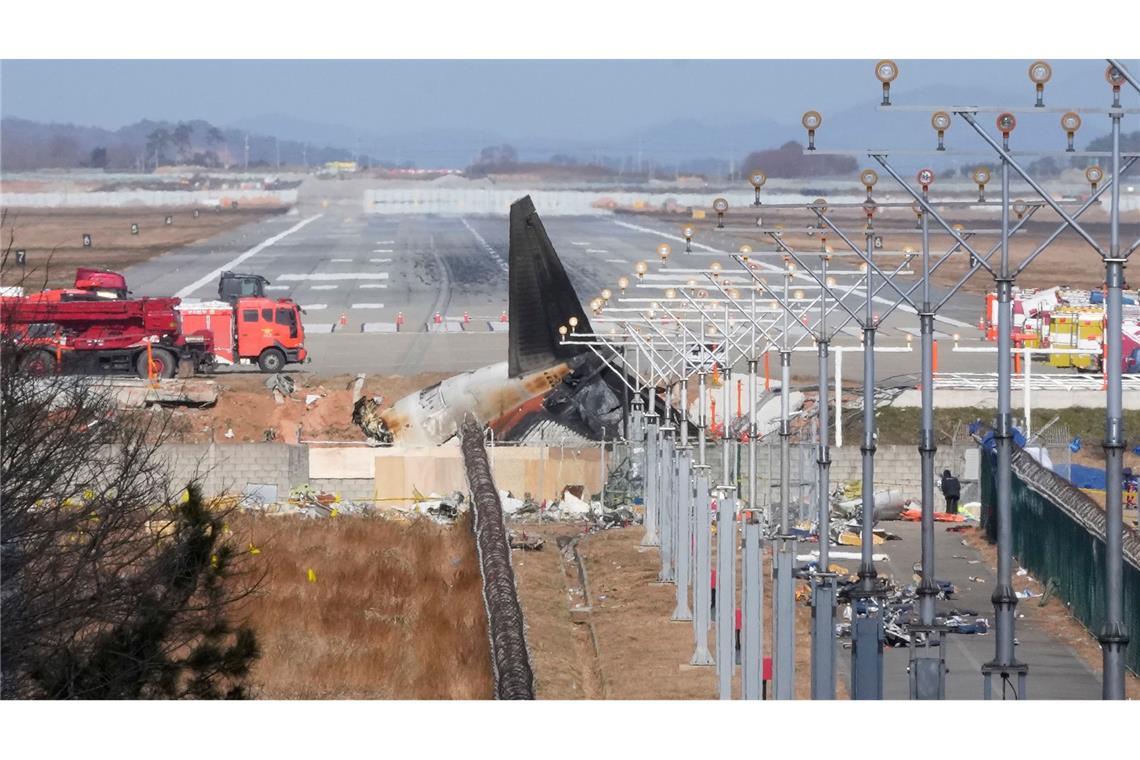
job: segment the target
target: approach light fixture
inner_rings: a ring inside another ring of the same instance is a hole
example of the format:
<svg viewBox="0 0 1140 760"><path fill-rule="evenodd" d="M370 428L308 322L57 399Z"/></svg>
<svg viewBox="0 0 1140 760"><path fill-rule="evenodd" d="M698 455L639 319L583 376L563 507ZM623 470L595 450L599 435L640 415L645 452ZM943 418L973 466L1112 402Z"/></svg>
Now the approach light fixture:
<svg viewBox="0 0 1140 760"><path fill-rule="evenodd" d="M558 329L559 334L564 337L568 334L568 329L566 325L560 325Z"/></svg>
<svg viewBox="0 0 1140 760"><path fill-rule="evenodd" d="M815 147L814 141L816 130L822 125L822 117L818 111L810 110L803 114L801 122L808 134L808 143L807 150L814 151Z"/></svg>
<svg viewBox="0 0 1140 760"><path fill-rule="evenodd" d="M1067 138L1067 147L1066 152L1074 152L1074 138L1082 123L1080 116L1075 112L1070 111L1065 113L1061 118L1061 127L1066 132Z"/></svg>
<svg viewBox="0 0 1140 760"><path fill-rule="evenodd" d="M877 172L872 169L864 169L860 175L860 180L866 189L868 198L871 198L872 189L879 179Z"/></svg>
<svg viewBox="0 0 1140 760"><path fill-rule="evenodd" d="M727 292L728 296L734 300L739 300L740 296L740 291L735 288L730 288Z"/></svg>
<svg viewBox="0 0 1140 760"><path fill-rule="evenodd" d="M881 106L890 106L890 84L898 77L898 65L892 60L886 59L878 62L875 67L875 74L877 79L882 83L883 91L883 98Z"/></svg>
<svg viewBox="0 0 1140 760"><path fill-rule="evenodd" d="M1051 66L1047 62L1038 60L1031 64L1028 70L1028 75L1031 81L1035 84L1036 94L1036 100L1035 107L1043 108L1044 104L1043 100L1044 86L1051 78L1052 74Z"/></svg>
<svg viewBox="0 0 1140 760"><path fill-rule="evenodd" d="M722 271L722 264L718 261L713 261L710 265L710 270L714 278L719 277Z"/></svg>
<svg viewBox="0 0 1140 760"><path fill-rule="evenodd" d="M751 173L749 180L753 187L755 197L753 206L757 207L761 205L760 198L760 190L767 180L766 174L763 171L757 170Z"/></svg>
<svg viewBox="0 0 1140 760"><path fill-rule="evenodd" d="M945 131L950 128L952 121L950 115L944 111L939 111L934 113L931 119L932 127L936 130L938 142L937 147L937 151L945 151L944 140Z"/></svg>
<svg viewBox="0 0 1140 760"><path fill-rule="evenodd" d="M979 190L979 195L978 200L981 204L985 202L984 190L986 184L991 180L991 172L989 167L981 166L974 169L972 176L973 180L977 185Z"/></svg>
<svg viewBox="0 0 1140 760"><path fill-rule="evenodd" d="M1028 204L1022 199L1018 199L1013 202L1011 207L1018 219L1021 220L1028 209Z"/></svg>
<svg viewBox="0 0 1140 760"><path fill-rule="evenodd" d="M723 219L724 214L728 209L729 205L727 200L723 197L719 197L714 200L712 205L717 214L717 228L724 228Z"/></svg>
<svg viewBox="0 0 1140 760"><path fill-rule="evenodd" d="M642 260L635 263L635 272L636 276L640 279L647 273L648 269L648 265L646 261Z"/></svg>
<svg viewBox="0 0 1140 760"><path fill-rule="evenodd" d="M998 129L1002 134L1005 148L1008 149L1008 144L1009 136L1015 128L1017 123L1016 117L1011 112L1003 112L996 118L995 123Z"/></svg>
<svg viewBox="0 0 1140 760"><path fill-rule="evenodd" d="M576 316L572 316L568 319L568 323L571 331L573 331L577 326L579 322L578 318Z"/></svg>
<svg viewBox="0 0 1140 760"><path fill-rule="evenodd" d="M612 291L608 288L603 288L600 293L602 300L607 302L611 299L612 295Z"/></svg>
<svg viewBox="0 0 1140 760"><path fill-rule="evenodd" d="M1098 184L1104 179L1104 172L1099 165L1095 165L1095 164L1086 168L1085 175L1091 186L1092 191L1096 191Z"/></svg>
<svg viewBox="0 0 1140 760"><path fill-rule="evenodd" d="M685 225L682 229L682 234L685 240L686 245L685 252L690 254L692 251L691 243L695 231L693 225Z"/></svg>
<svg viewBox="0 0 1140 760"><path fill-rule="evenodd" d="M796 289L793 294L793 297L798 300L801 300L805 298L805 291L801 289Z"/></svg>
<svg viewBox="0 0 1140 760"><path fill-rule="evenodd" d="M934 172L928 168L924 168L917 173L916 178L925 193L933 182L935 178Z"/></svg>
<svg viewBox="0 0 1140 760"><path fill-rule="evenodd" d="M656 251L658 255L663 262L667 261L671 253L671 247L666 243L662 243L657 247Z"/></svg>
<svg viewBox="0 0 1140 760"><path fill-rule="evenodd" d="M677 294L674 288L670 287L665 289L664 294L665 298L671 300L676 298Z"/></svg>
<svg viewBox="0 0 1140 760"><path fill-rule="evenodd" d="M1113 107L1120 107L1120 91L1125 79L1123 73L1115 66L1110 64L1105 71L1105 79L1112 87L1114 99Z"/></svg>
<svg viewBox="0 0 1140 760"><path fill-rule="evenodd" d="M623 275L624 276L619 277L617 283L620 291L623 296L626 290L629 286L630 281L628 277Z"/></svg>
<svg viewBox="0 0 1140 760"><path fill-rule="evenodd" d="M828 277L826 281L827 288L833 288L837 287L837 282L836 278L832 277Z"/></svg>
<svg viewBox="0 0 1140 760"><path fill-rule="evenodd" d="M748 261L749 257L753 251L752 247L747 244L742 244L739 248L739 252L742 256L743 260Z"/></svg>

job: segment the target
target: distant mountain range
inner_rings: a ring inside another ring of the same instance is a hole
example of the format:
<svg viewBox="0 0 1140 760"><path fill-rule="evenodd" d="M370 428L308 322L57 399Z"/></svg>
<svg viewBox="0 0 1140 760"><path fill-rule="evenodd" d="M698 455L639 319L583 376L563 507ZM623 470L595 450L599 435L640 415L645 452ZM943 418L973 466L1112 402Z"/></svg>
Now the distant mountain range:
<svg viewBox="0 0 1140 760"><path fill-rule="evenodd" d="M306 165L357 158L370 164L460 169L474 163L485 146L512 145L519 161L596 164L627 173L741 175L745 156L757 150L776 148L791 140L806 141L798 116L773 104L770 111L781 115L723 124L695 116L653 125L629 133L598 137L554 138L540 134L517 135L506 125L497 130L453 126L415 131L384 125L363 129L281 115L261 115L222 125L209 141L212 124L191 120L191 142L165 146L159 153L160 163L186 162L195 158L232 166L244 166L247 135L250 166ZM1033 89L1027 79L1023 88L1007 92L941 85L912 89L897 86L892 99L899 109L891 114L879 108L878 86L869 87L866 104L833 113L825 113L815 141L821 151L837 149L893 148L892 162L907 173L923 165L942 171L951 167L992 161L991 151L966 123L957 118L946 135L947 155L909 156L906 151L934 149L937 140L927 110L904 110L911 104L942 106L1012 103L1028 106L1033 104ZM145 120L114 130L67 124L43 124L9 116L0 122L0 166L6 171L53 167L100 166L121 170L154 168L154 131L174 132L178 124ZM1018 113L1019 125L1012 140L1016 150L1062 149L1066 138L1059 125L1060 113ZM1087 80L1051 81L1046 91L1046 105L1066 103L1096 104L1109 100L1109 89L1090 91ZM1108 131L1108 117L1088 115L1077 139L1078 148ZM979 124L992 133L994 114L980 114Z"/></svg>

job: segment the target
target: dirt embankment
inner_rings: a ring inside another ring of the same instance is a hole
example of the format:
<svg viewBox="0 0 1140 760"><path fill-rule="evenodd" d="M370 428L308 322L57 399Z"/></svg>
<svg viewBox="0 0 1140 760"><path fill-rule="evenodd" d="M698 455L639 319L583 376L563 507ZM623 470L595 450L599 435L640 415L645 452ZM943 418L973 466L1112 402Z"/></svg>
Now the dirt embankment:
<svg viewBox="0 0 1140 760"><path fill-rule="evenodd" d="M167 252L285 210L281 208L226 209L219 211L200 209L197 219L190 208L24 209L4 208L0 235L0 251L12 250L0 272L0 285L22 285L30 291L73 284L76 267L84 266L103 268L118 271ZM26 270L16 264L14 250L24 249L27 256ZM83 245L83 235L91 235L91 247ZM139 225L138 235L131 233L131 224ZM171 224L165 224L166 216L171 216Z"/></svg>
<svg viewBox="0 0 1140 760"><path fill-rule="evenodd" d="M173 439L182 442L259 442L269 440L287 443L316 440L325 441L365 441L364 433L352 422L353 390L356 376L349 374L320 377L301 372L290 373L296 389L279 404L265 382L270 376L255 372L230 372L214 376L219 390L217 403L212 407L200 409L175 409L171 415ZM439 381L452 373L423 373L410 376L367 376L363 388L364 396L382 396L386 407L408 394Z"/></svg>
<svg viewBox="0 0 1140 760"><path fill-rule="evenodd" d="M251 672L256 695L267 699L490 699L493 694L490 654L478 559L467 518L449 527L422 520L408 522L362 517L339 517L322 521L241 515L229 524L244 549L257 552L250 563L264 578L258 591L242 605L241 613L255 629L263 653Z"/></svg>
<svg viewBox="0 0 1140 760"><path fill-rule="evenodd" d="M717 695L715 668L688 666L693 652L692 622L671 622L675 601L675 586L656 584L659 568L659 551L638 546L645 530L639 526L590 534L578 544L587 571L590 615L598 648L575 642L589 633L587 622L574 622L570 610L586 602L573 589L576 573L563 573L558 556L557 537L581 532L584 526L525 526L526 531L546 537L547 543L540 552L514 552L516 579L528 627L528 641L532 654L539 699L605 698L610 699L714 699ZM810 648L804 642L796 647L796 698L807 699L810 695ZM765 556L765 654L772 653L771 601L772 597L770 557ZM796 604L796 640L806 642L810 634L811 607ZM846 684L840 679L837 685L837 697L847 698ZM734 680L734 694L740 695L739 674ZM710 652L716 646L710 631Z"/></svg>

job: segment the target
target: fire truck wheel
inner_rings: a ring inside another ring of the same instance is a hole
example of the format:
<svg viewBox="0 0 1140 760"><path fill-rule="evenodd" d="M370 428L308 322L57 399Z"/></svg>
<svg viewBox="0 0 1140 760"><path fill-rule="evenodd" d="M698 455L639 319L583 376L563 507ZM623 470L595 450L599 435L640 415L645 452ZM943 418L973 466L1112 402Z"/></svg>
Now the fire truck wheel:
<svg viewBox="0 0 1140 760"><path fill-rule="evenodd" d="M157 348L151 350L151 360L155 366L155 377L166 379L173 377L177 370L177 362L175 358L168 350ZM148 358L145 350L140 352L136 360L136 372L140 378L145 379L149 377L148 366Z"/></svg>
<svg viewBox="0 0 1140 760"><path fill-rule="evenodd" d="M258 364L261 371L266 372L280 372L285 365L285 356L283 352L276 348L268 348L262 352L258 360Z"/></svg>
<svg viewBox="0 0 1140 760"><path fill-rule="evenodd" d="M54 355L50 352L46 350L34 350L26 353L20 358L19 365L20 371L31 376L44 376L53 374L56 370L56 361Z"/></svg>

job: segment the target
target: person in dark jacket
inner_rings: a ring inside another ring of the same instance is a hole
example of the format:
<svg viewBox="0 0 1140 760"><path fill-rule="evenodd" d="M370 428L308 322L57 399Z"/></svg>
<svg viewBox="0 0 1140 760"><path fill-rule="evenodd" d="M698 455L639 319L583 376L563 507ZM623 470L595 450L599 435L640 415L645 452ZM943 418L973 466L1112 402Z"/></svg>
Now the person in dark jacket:
<svg viewBox="0 0 1140 760"><path fill-rule="evenodd" d="M958 514L958 503L960 496L960 483L958 479L952 475L949 470L945 470L942 475L940 487L946 502L946 512L949 514Z"/></svg>

